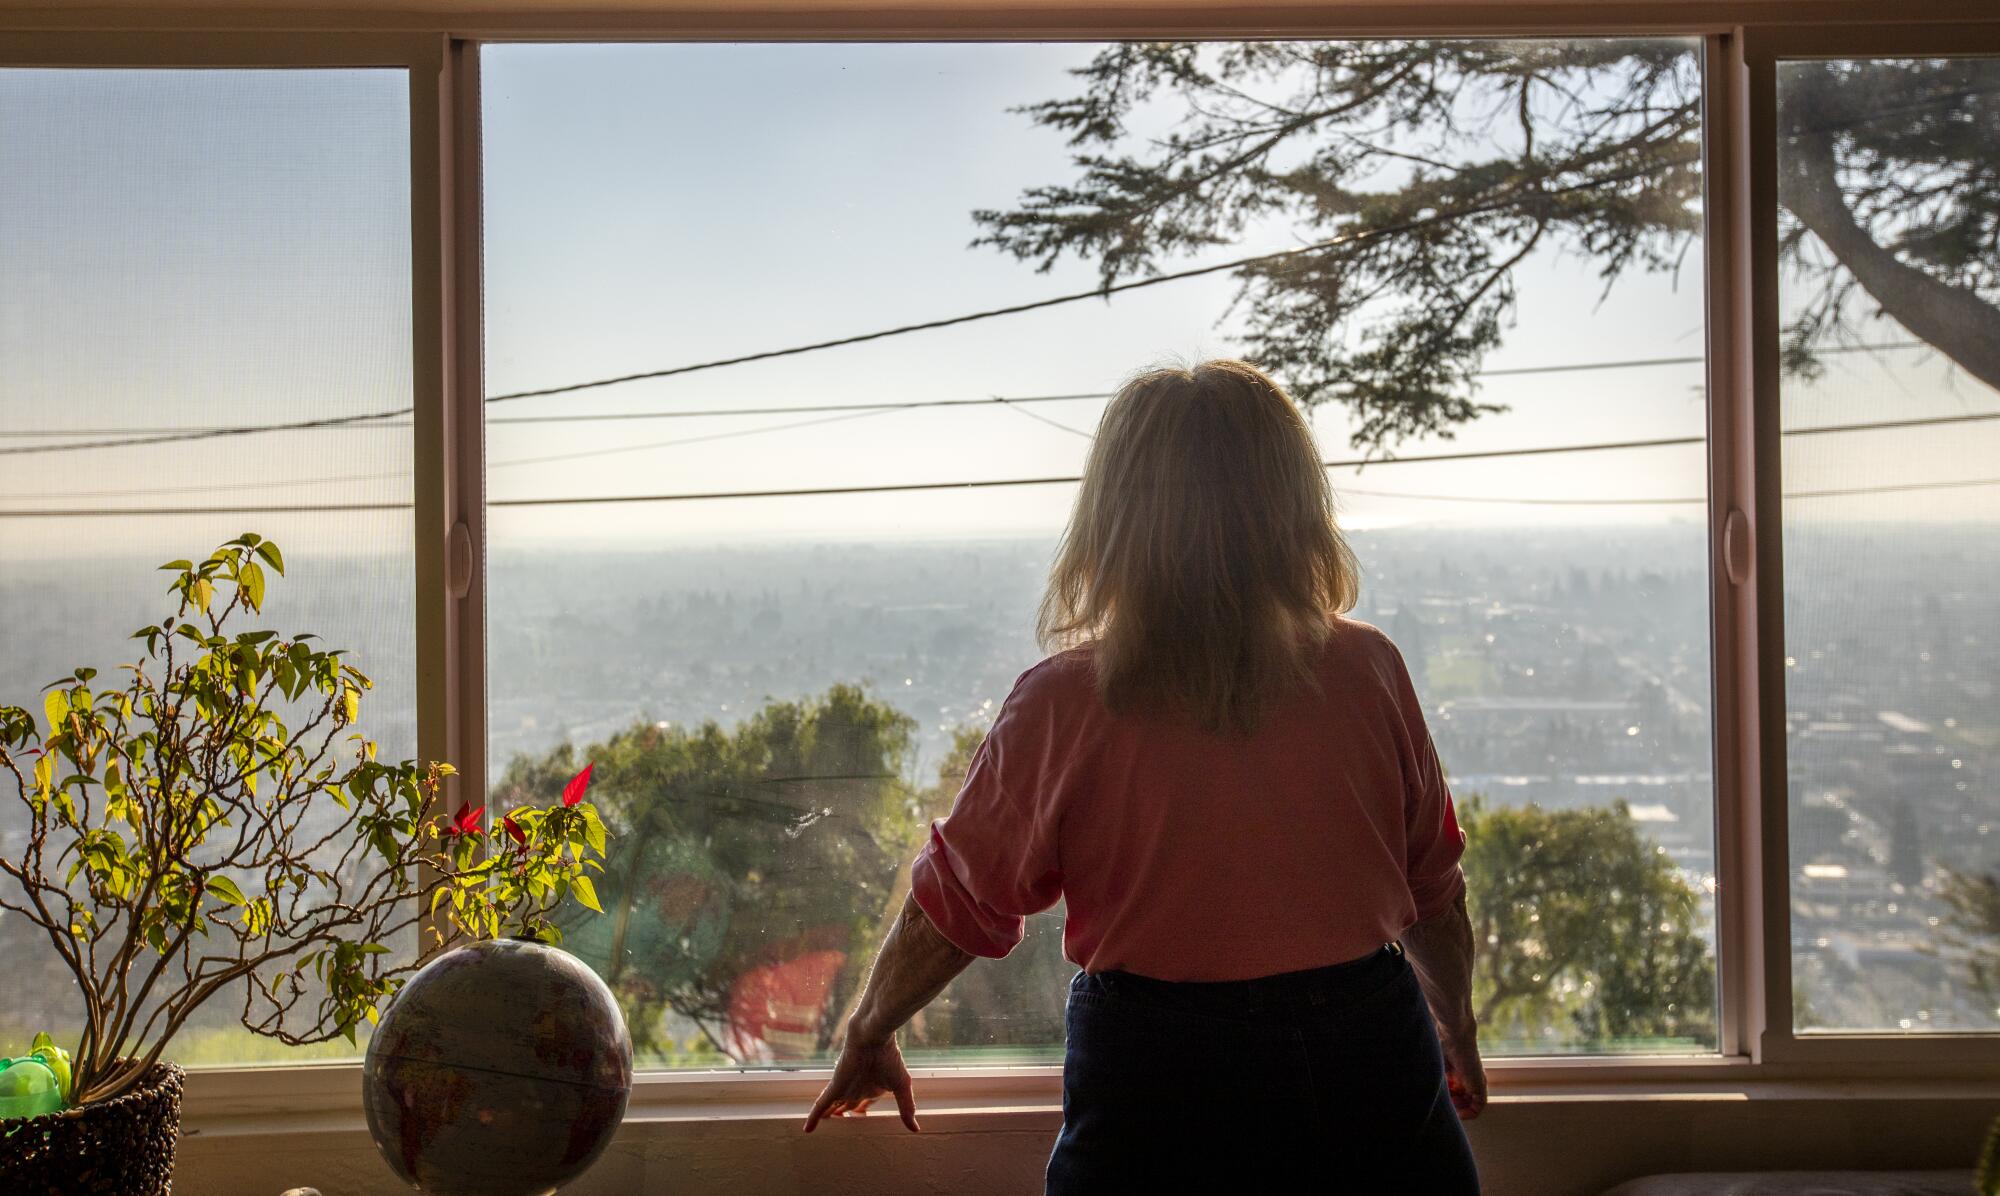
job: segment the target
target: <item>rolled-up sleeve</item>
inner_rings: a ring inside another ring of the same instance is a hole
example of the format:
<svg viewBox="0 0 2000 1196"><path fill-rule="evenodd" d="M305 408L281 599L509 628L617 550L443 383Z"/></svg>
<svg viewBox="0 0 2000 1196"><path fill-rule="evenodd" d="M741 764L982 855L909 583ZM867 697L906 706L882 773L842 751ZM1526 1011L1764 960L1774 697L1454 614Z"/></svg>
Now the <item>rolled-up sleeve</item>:
<svg viewBox="0 0 2000 1196"><path fill-rule="evenodd" d="M1460 863L1466 841L1455 815L1455 808L1434 749L1426 733L1419 746L1428 766L1420 765L1420 784L1410 798L1407 821L1407 875L1419 922L1447 912L1463 892L1465 884Z"/></svg>
<svg viewBox="0 0 2000 1196"><path fill-rule="evenodd" d="M1062 879L1057 859L1052 795L1044 781L1048 750L1045 722L1024 700L1019 685L979 749L948 817L933 824L928 841L912 867L913 897L939 931L958 947L974 955L995 958L1007 955L1023 938L1026 916L1051 908L1062 896Z"/></svg>
<svg viewBox="0 0 2000 1196"><path fill-rule="evenodd" d="M1449 910L1466 889L1460 863L1466 839L1457 821L1453 800L1413 684L1399 654L1396 659L1398 700L1406 733L1404 741L1408 755L1403 765L1407 782L1405 800L1406 874L1418 921L1426 920Z"/></svg>

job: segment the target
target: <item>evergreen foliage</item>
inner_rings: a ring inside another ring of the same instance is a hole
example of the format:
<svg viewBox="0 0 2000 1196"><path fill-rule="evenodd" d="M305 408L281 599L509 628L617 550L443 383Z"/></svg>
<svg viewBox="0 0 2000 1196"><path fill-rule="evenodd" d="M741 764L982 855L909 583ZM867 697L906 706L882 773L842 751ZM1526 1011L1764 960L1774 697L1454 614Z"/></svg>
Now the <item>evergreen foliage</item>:
<svg viewBox="0 0 2000 1196"><path fill-rule="evenodd" d="M1459 40L1117 43L1077 70L1082 92L1021 109L1034 123L1067 136L1075 177L1028 188L1013 208L975 211L984 243L1046 270L1069 255L1095 264L1105 285L1162 268L1171 259L1261 233L1327 249L1240 268L1245 356L1281 377L1302 403L1338 402L1353 412L1355 448L1388 454L1403 440L1441 435L1500 408L1479 398L1478 373L1516 313L1519 266L1536 251L1559 250L1586 262L1607 290L1631 272L1678 272L1702 227L1702 99L1699 63L1685 42L1586 39L1531 42ZM1993 387L2000 380L2000 67L1986 59L1787 63L1780 126L1786 267L1811 298L1786 328L1785 363L1810 373L1822 348L1850 340L1878 313L1895 321Z"/></svg>

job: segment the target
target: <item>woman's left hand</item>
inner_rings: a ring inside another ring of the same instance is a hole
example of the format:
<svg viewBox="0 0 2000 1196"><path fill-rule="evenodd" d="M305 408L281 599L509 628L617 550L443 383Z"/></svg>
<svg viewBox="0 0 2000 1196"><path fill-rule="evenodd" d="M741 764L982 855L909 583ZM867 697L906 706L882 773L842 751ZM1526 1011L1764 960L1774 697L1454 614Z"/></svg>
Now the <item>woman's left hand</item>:
<svg viewBox="0 0 2000 1196"><path fill-rule="evenodd" d="M842 1117L850 1113L864 1115L873 1101L886 1093L893 1094L903 1122L911 1132L919 1132L910 1077L893 1036L877 1044L860 1044L851 1035L839 1054L832 1078L812 1109L804 1125L805 1132L811 1133L822 1117Z"/></svg>

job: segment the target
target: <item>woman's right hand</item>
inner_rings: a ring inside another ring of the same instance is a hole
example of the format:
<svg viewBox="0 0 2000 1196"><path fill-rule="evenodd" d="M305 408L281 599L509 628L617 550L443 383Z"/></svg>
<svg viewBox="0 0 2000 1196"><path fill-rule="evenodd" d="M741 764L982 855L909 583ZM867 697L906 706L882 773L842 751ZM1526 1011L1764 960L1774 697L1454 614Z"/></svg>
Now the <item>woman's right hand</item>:
<svg viewBox="0 0 2000 1196"><path fill-rule="evenodd" d="M1448 909L1408 926L1401 941L1414 969L1437 1028L1451 1099L1462 1120L1477 1118L1487 1104L1487 1083L1477 1044L1478 1021L1472 998L1474 939L1462 887Z"/></svg>
<svg viewBox="0 0 2000 1196"><path fill-rule="evenodd" d="M1442 1039L1448 1090L1454 1107L1462 1120L1469 1121L1479 1116L1487 1102L1487 1082L1481 1057L1477 1047L1476 1031L1459 1036L1447 1036Z"/></svg>

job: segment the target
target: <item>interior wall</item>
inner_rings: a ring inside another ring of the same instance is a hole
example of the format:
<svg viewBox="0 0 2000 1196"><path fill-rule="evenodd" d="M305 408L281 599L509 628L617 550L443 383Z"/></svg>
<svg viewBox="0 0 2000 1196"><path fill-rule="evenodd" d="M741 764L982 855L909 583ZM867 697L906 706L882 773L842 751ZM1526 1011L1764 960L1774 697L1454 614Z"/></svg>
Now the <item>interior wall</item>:
<svg viewBox="0 0 2000 1196"><path fill-rule="evenodd" d="M1971 1169L1987 1126L2000 1112L2000 1098L1871 1096L1858 1090L1792 1097L1758 1097L1740 1093L1646 1098L1500 1098L1471 1129L1487 1196L1591 1196L1637 1175L1678 1171L1800 1169ZM1027 1196L1041 1191L1041 1170L1061 1119L1053 1109L930 1114L923 1135L909 1135L891 1114L827 1124L809 1137L798 1131L799 1117L674 1118L628 1122L595 1167L563 1196L754 1194L758 1196L919 1196ZM343 1119L276 1133L188 1125L174 1179L178 1190L210 1196L273 1196L293 1186L314 1185L325 1196L373 1196L402 1190L358 1123ZM1164 1132L1201 1132L1198 1111L1185 1127L1163 1127Z"/></svg>

